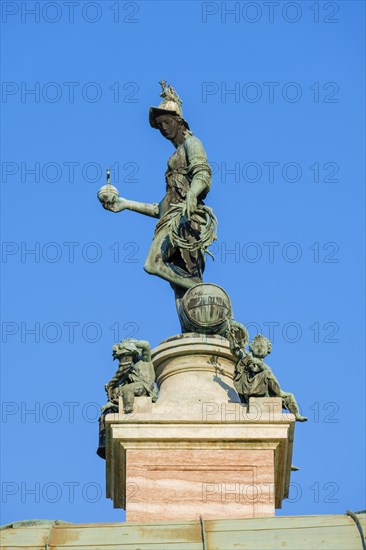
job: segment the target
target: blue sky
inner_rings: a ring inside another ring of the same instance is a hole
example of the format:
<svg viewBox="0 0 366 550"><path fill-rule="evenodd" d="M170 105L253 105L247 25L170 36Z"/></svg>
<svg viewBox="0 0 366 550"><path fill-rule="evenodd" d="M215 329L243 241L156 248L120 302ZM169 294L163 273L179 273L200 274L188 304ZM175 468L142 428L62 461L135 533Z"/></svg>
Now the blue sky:
<svg viewBox="0 0 366 550"><path fill-rule="evenodd" d="M2 348L2 523L29 518L61 519L74 522L116 521L125 518L104 496L104 462L96 456L98 407L104 403L104 385L115 372L110 346L128 335L150 340L152 346L179 332L172 291L164 281L147 275L142 268L153 234L155 221L127 211L116 215L102 210L95 193L104 182L107 165L122 196L153 203L163 198L165 165L174 148L148 125L148 108L159 103L159 79L170 81L183 99L183 112L195 135L202 140L213 169L212 189L205 202L214 209L219 224L214 263L208 257L205 280L223 286L231 298L236 319L247 324L252 337L260 331L273 340L273 351L268 361L284 388L294 392L309 423L296 426L293 462L302 469L292 476L291 495L277 514L293 515L340 513L364 508L364 289L364 9L364 2L281 2L270 7L267 2L104 2L2 2L2 237L3 241Z"/></svg>

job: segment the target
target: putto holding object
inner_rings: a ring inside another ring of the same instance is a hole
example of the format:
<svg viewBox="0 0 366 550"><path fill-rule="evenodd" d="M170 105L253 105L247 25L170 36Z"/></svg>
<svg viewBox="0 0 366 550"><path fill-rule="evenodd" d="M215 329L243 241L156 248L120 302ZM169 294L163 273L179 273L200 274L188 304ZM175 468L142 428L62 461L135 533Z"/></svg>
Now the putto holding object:
<svg viewBox="0 0 366 550"><path fill-rule="evenodd" d="M102 407L99 422L99 444L97 453L100 457L105 458L105 416L110 413L114 413L119 412L119 397L122 397L123 407L123 412L126 414L133 412L135 397L144 396L150 396L153 402L156 401L158 393L155 381L155 373L151 358L150 344L146 341L129 338L121 342L114 345L112 349L112 357L120 362L115 376L104 386L108 397L108 402Z"/></svg>
<svg viewBox="0 0 366 550"><path fill-rule="evenodd" d="M235 369L233 378L235 388L239 395L241 402L248 404L250 397L282 397L283 407L296 416L296 420L302 422L309 420L300 414L299 408L295 397L292 393L281 390L279 383L269 366L262 360L271 352L272 344L269 339L259 334L252 341L249 346L250 353L241 345L237 341L230 330L227 334L232 352L238 359Z"/></svg>

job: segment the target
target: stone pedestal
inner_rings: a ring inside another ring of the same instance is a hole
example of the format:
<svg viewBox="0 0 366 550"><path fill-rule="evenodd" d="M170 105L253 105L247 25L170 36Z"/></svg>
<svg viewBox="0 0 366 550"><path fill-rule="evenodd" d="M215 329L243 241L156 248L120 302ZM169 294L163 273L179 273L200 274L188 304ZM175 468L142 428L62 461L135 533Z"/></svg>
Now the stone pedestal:
<svg viewBox="0 0 366 550"><path fill-rule="evenodd" d="M240 403L232 383L232 376L235 365L227 340L219 336L206 336L188 334L170 338L153 350L153 360L160 389L159 400L151 405L148 398L137 398L134 411L127 415L122 413L107 415L107 494L117 508L126 508L126 521L196 520L201 515L207 519L273 516L275 508L280 508L283 499L288 497L294 424L294 415L283 413L281 399L275 398L250 399L249 408Z"/></svg>

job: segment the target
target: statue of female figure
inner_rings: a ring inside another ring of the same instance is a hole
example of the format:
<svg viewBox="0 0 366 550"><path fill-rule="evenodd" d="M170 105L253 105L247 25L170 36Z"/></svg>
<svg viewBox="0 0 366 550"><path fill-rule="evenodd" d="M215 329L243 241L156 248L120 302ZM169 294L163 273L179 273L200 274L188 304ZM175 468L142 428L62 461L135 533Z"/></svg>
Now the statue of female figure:
<svg viewBox="0 0 366 550"><path fill-rule="evenodd" d="M156 227L153 241L144 266L145 271L168 281L175 291L177 298L182 297L187 289L202 282L202 277L205 265L205 253L207 248L215 238L216 220L211 209L205 206L203 201L209 191L211 182L211 172L203 146L199 139L192 135L188 124L183 117L181 106L182 102L171 85L166 86L166 82L162 80L162 101L159 107L150 107L149 120L151 127L159 130L164 137L172 142L176 150L169 159L165 175L166 185L166 194L160 203L149 204L132 201L118 196L112 196L101 189L98 196L104 208L113 212L119 212L126 209L160 219Z"/></svg>

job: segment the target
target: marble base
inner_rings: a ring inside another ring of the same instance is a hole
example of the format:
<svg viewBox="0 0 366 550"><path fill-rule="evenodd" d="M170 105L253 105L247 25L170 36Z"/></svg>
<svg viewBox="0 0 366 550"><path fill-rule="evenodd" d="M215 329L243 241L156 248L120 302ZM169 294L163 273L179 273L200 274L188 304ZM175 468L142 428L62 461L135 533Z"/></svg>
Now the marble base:
<svg viewBox="0 0 366 550"><path fill-rule="evenodd" d="M168 340L153 350L153 355L160 391L158 401L152 405L147 398L137 398L134 411L130 414L111 414L106 417L107 435L107 497L112 499L115 507L126 509L126 521L197 520L201 514L206 519L273 516L275 509L281 507L282 500L288 496L295 416L282 412L281 398L251 398L248 408L239 402L232 385L232 374L235 364L225 339L217 336L201 339L188 336Z"/></svg>

